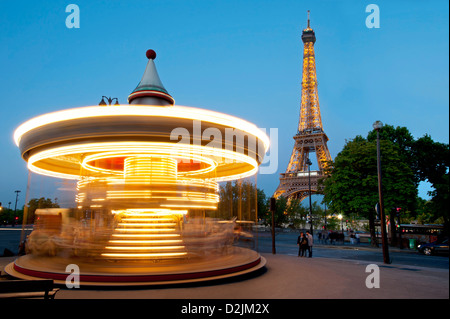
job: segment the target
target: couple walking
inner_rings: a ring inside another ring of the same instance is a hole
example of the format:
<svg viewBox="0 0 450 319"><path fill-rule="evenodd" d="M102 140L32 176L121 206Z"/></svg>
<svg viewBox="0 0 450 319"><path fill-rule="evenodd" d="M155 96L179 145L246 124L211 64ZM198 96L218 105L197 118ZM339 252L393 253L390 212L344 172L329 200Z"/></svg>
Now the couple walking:
<svg viewBox="0 0 450 319"><path fill-rule="evenodd" d="M313 236L310 233L308 230L305 235L302 231L298 237L297 242L297 243L299 247L299 251L298 256L301 257L306 257L306 252L307 250L309 254L308 257L311 258L312 256Z"/></svg>

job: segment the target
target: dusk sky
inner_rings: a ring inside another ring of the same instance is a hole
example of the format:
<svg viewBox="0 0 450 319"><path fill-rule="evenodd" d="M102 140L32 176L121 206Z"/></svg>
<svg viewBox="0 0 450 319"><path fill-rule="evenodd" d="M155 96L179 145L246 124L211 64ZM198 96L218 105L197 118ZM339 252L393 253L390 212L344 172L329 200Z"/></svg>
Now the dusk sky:
<svg viewBox="0 0 450 319"><path fill-rule="evenodd" d="M341 151L345 141L359 135L366 136L376 119L390 125L407 127L416 139L428 133L436 142L449 143L449 4L447 0L421 1L305 1L269 0L247 1L169 1L80 1L10 1L0 0L0 71L1 113L2 123L0 127L1 167L0 202L14 209L15 190L21 190L18 207L25 203L28 174L26 165L13 141L14 130L28 119L46 113L65 109L99 104L102 96L118 97L120 104L126 104L128 96L140 81L147 62L146 49L153 49L157 52L156 64L161 80L178 105L199 107L237 116L268 130L278 128L278 168L275 174L258 174L258 185L270 197L279 184L279 174L285 171L290 157L299 120L301 91L302 51L301 31L306 27L307 10L311 10L311 25L317 36L315 47L319 97L324 131L329 137L328 147L333 158ZM66 28L66 5L77 4L80 10L80 28ZM372 3L378 5L380 12L380 28L368 28L366 6ZM51 190L39 182L33 184L33 194L52 198ZM420 195L426 199L427 187L421 187Z"/></svg>

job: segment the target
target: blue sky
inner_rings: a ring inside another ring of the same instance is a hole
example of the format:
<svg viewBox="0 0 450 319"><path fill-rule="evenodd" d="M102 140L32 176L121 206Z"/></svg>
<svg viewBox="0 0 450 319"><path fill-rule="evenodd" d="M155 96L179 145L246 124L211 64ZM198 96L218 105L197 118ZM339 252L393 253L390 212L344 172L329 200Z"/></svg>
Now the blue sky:
<svg viewBox="0 0 450 319"><path fill-rule="evenodd" d="M330 1L267 1L140 1L136 0L120 1L10 1L0 0L0 71L1 113L2 123L0 127L1 167L0 200L4 206L15 201L15 190L21 190L18 206L24 205L27 186L27 168L11 138L15 128L31 117L58 110L98 104L102 95L116 97L125 105L127 97L139 82L146 64L145 51L151 48L157 52L156 65L162 81L178 105L194 106L218 111L243 118L262 128L278 128L278 170L276 174L258 176L258 185L270 196L277 186L279 174L285 171L292 149L300 109L302 53L301 30L306 27L306 12L311 9L311 25L317 34L316 53L319 98L324 129L330 139L328 145L333 159L347 140L359 135L367 136L375 119L396 126L406 126L416 139L428 133L435 141L449 143L449 28L448 1ZM80 29L68 29L65 24L66 16L65 8L70 2L80 7ZM380 29L366 28L366 5L376 3L380 9ZM40 195L49 197L41 181L32 188L39 188ZM426 191L424 187L420 193L425 197Z"/></svg>

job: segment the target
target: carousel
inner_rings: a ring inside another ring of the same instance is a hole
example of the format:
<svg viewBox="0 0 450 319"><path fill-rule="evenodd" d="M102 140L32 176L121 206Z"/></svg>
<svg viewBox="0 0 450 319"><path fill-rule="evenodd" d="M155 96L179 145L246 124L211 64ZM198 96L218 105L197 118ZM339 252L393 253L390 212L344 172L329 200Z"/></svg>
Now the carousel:
<svg viewBox="0 0 450 319"><path fill-rule="evenodd" d="M263 268L266 260L255 250L255 235L252 228L257 220L256 197L256 173L269 146L268 136L253 124L237 117L205 109L175 105L175 101L162 84L155 66L156 51L147 50L148 63L141 81L128 97L128 104L90 106L63 110L32 118L18 127L14 134L14 139L27 166L30 174L49 176L59 180L73 181L75 195L72 207L36 209L31 216L24 216L24 223L32 217L33 229L31 233L24 235L25 253L4 269L10 276L23 279L52 279L58 284L65 284L69 274L68 265L77 265L81 286L124 286L184 283L220 279L247 274ZM247 194L245 200L233 198L225 191L232 181L241 193ZM243 239L252 242L250 246L242 245ZM253 178L255 183L241 182Z"/></svg>

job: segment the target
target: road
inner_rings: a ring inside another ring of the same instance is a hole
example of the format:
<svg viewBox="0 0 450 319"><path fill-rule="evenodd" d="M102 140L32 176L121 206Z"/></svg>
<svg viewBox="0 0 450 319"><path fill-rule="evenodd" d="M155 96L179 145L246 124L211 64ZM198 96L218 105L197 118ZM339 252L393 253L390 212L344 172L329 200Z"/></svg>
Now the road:
<svg viewBox="0 0 450 319"><path fill-rule="evenodd" d="M313 249L313 257L329 258L347 260L355 260L369 262L383 262L383 256L381 248L372 248L367 245L362 244L358 246L348 243L337 245L324 245L316 243ZM392 261L392 265L399 265L436 268L441 269L449 269L449 256L425 256L409 249L400 250L396 248L390 248L390 257ZM5 248L17 254L20 241L21 231L20 227L13 228L9 227L0 227L0 256L2 256ZM276 254L294 256L298 256L298 247L296 243L298 234L296 233L278 233L276 236ZM271 234L267 232L262 232L257 234L257 246L256 250L261 253L272 253L272 243Z"/></svg>
<svg viewBox="0 0 450 319"><path fill-rule="evenodd" d="M7 249L15 254L19 253L18 252L18 248L20 243L21 233L22 227L20 226L13 227L9 226L10 227L0 227L0 256L3 256L5 248L6 249Z"/></svg>
<svg viewBox="0 0 450 319"><path fill-rule="evenodd" d="M313 248L313 257L332 258L336 259L353 260L372 262L383 262L383 254L381 248L373 248L363 244L356 246L346 242L345 245L329 245L315 244ZM443 269L449 269L449 256L426 256L414 251L407 249L390 248L389 254L393 265L401 265L423 267L429 267ZM298 234L296 233L280 233L276 235L276 254L281 254L294 256L298 256L298 247L296 243ZM258 238L258 246L257 250L262 253L272 253L272 239L270 233L259 233Z"/></svg>
<svg viewBox="0 0 450 319"><path fill-rule="evenodd" d="M282 233L277 235L277 255L271 254L271 233L259 233L257 238L258 250L267 261L267 268L262 276L251 277L249 281L240 279L223 282L219 285L206 283L201 285L187 286L178 286L161 289L156 288L138 289L61 289L56 298L63 299L146 299L146 305L149 299L233 299L271 299L296 300L294 309L298 309L298 299L444 299L448 299L448 280L449 258L440 256L424 256L412 251L391 250L392 264L388 265L383 264L382 252L380 248L376 249L366 246L354 247L349 244L332 246L314 245L314 258L297 258L296 233ZM13 249L20 240L20 230L6 230L0 228L0 253L6 245ZM380 266L381 284L378 289L370 289L367 285L367 264L376 264ZM16 257L2 257L0 261L0 269L13 261ZM158 309L161 304L157 303L154 308ZM240 245L249 244L244 242ZM309 305L304 303L305 308ZM167 309L163 308L166 314Z"/></svg>

